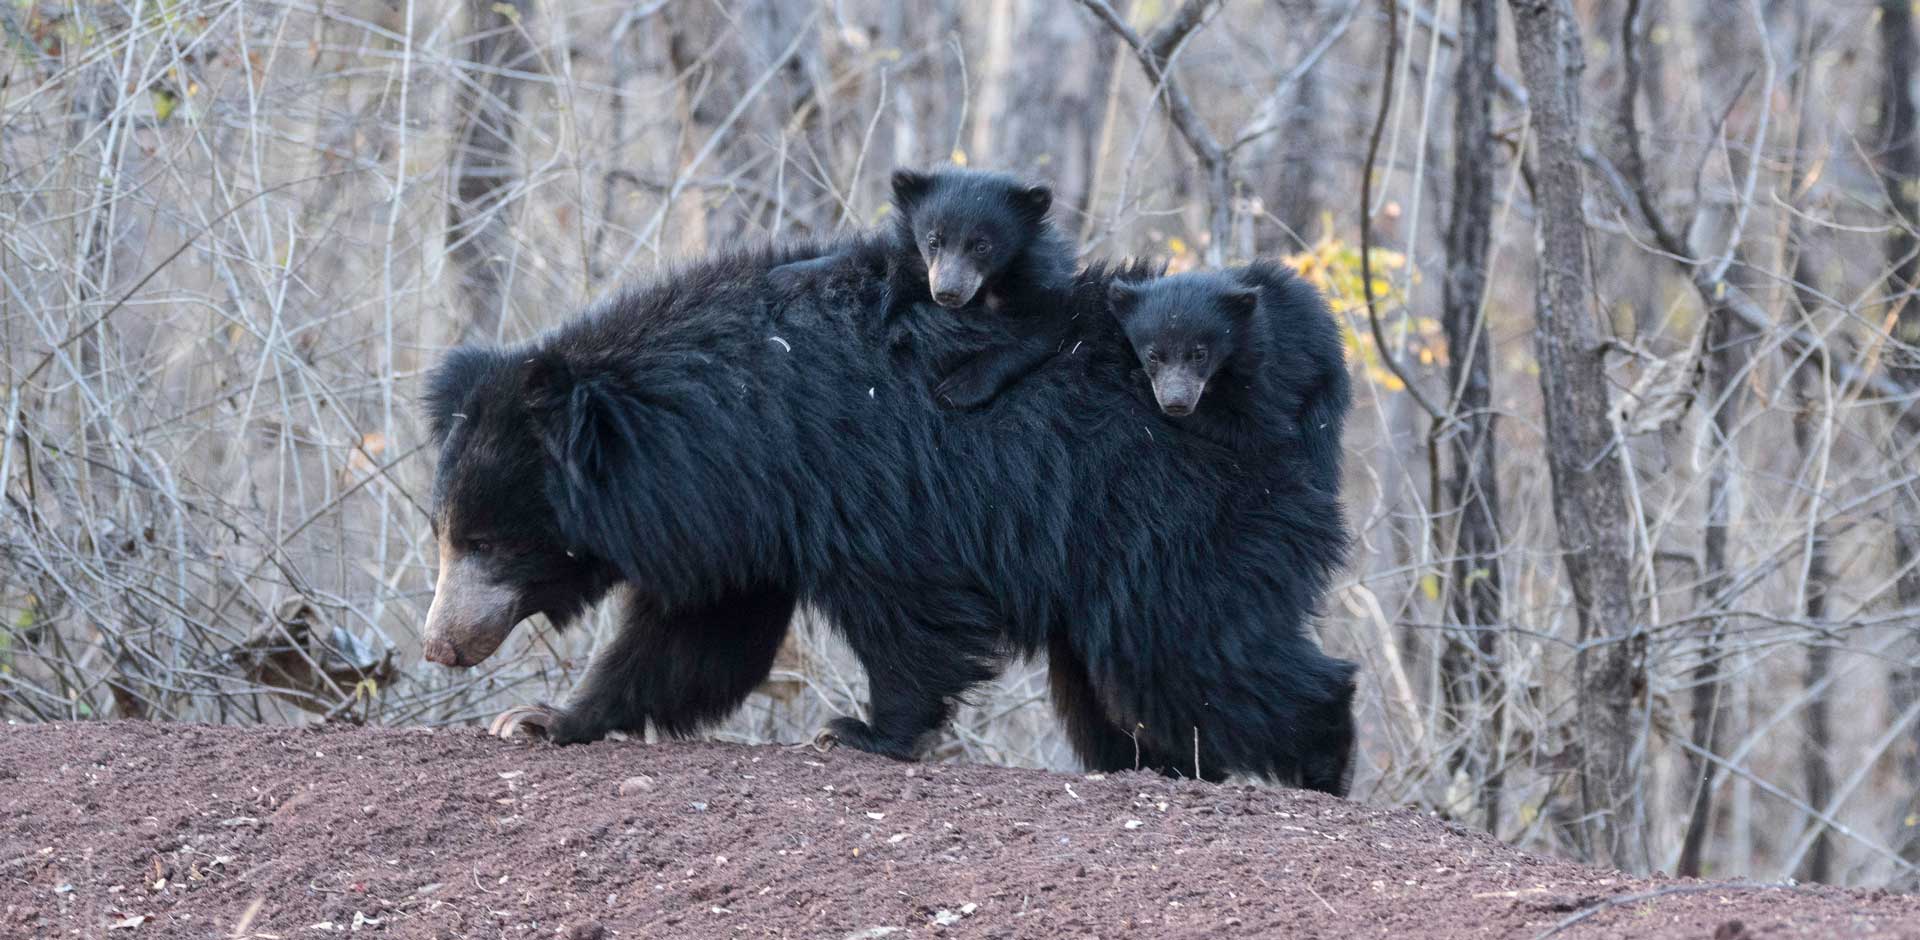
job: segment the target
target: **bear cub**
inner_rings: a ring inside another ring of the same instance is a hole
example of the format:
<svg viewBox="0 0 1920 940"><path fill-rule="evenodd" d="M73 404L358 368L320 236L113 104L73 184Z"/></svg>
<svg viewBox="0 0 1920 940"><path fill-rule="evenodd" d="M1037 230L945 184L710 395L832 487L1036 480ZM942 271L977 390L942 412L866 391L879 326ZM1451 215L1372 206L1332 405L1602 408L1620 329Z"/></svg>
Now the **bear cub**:
<svg viewBox="0 0 1920 940"><path fill-rule="evenodd" d="M1071 244L1049 223L1052 189L1001 173L945 167L934 171L896 170L891 177L894 224L880 243L890 288L889 316L913 304L933 303L962 315L1001 317L1017 338L981 351L946 372L933 391L946 407L963 409L981 406L1054 353L1059 329L1053 315L1064 309L1072 283L1075 256ZM768 275L776 287L792 291L839 267L860 261L873 247L858 243L843 250L777 267Z"/></svg>
<svg viewBox="0 0 1920 940"><path fill-rule="evenodd" d="M1338 492L1341 435L1351 393L1338 326L1317 290L1275 263L1259 262L1231 270L1187 272L1144 282L1115 281L1109 289L1109 309L1138 357L1159 408L1182 426L1235 450L1254 448L1275 440L1298 440L1311 483L1328 492Z"/></svg>

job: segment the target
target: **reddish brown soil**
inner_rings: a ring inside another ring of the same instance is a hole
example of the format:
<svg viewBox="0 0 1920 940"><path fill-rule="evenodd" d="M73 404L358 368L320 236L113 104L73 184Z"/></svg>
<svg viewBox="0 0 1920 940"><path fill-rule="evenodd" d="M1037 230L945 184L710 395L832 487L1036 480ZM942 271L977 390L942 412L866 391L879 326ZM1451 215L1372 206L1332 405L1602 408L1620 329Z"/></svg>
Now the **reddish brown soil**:
<svg viewBox="0 0 1920 940"><path fill-rule="evenodd" d="M1173 782L1134 773L1101 778L973 766L904 765L845 751L622 742L570 748L508 744L468 731L240 729L119 723L0 727L0 937L322 937L335 932L399 937L936 937L1161 937L1426 938L1542 936L1587 913L1556 936L1642 938L1920 937L1920 897L1824 889L1758 889L1623 876L1524 854L1483 836L1409 813L1290 791Z"/></svg>

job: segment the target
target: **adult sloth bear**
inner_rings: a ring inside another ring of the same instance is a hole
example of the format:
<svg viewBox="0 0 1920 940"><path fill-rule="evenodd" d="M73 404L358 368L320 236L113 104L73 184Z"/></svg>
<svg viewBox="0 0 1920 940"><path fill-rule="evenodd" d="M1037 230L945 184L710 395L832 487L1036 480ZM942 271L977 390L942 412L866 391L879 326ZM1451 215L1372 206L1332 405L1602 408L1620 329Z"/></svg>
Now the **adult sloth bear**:
<svg viewBox="0 0 1920 940"><path fill-rule="evenodd" d="M1077 328L1061 352L984 410L960 414L937 407L928 388L956 360L1013 336L1005 319L916 307L890 318L886 246L865 242L723 255L629 291L525 347L459 349L432 374L427 392L433 430L442 445L432 501L441 567L427 629L428 659L468 667L490 655L520 620L537 612L562 625L619 586L623 621L566 709L527 708L502 716L568 743L653 725L676 736L729 714L766 675L798 600L817 606L860 657L871 681L871 723L842 717L824 733L859 749L906 759L970 687L992 676L1009 654L1049 651L1057 701L1077 750L1097 770L1142 766L1216 779L1238 771L1341 794L1348 781L1354 665L1322 654L1305 627L1347 542L1335 496L1312 485L1304 458L1256 466L1159 416L1130 347L1104 309L1112 281L1144 272L1087 271L1060 295ZM772 287L768 269L832 252L851 259L797 292Z"/></svg>

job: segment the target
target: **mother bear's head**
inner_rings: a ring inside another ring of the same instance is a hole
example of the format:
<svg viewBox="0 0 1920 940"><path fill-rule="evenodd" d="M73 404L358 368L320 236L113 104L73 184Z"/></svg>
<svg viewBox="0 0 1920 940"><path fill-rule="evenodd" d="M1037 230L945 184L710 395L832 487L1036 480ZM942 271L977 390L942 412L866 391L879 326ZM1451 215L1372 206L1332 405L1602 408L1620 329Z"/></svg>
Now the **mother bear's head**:
<svg viewBox="0 0 1920 940"><path fill-rule="evenodd" d="M542 613L558 626L566 626L603 597L617 578L614 566L582 545L581 533L568 532L553 504L552 489L567 485L567 477L550 458L583 430L571 424L572 377L549 357L531 351L472 347L455 350L430 374L426 392L428 419L440 453L433 484L430 511L439 554L438 576L427 621L423 656L445 666L468 667L483 661L501 645L519 621Z"/></svg>

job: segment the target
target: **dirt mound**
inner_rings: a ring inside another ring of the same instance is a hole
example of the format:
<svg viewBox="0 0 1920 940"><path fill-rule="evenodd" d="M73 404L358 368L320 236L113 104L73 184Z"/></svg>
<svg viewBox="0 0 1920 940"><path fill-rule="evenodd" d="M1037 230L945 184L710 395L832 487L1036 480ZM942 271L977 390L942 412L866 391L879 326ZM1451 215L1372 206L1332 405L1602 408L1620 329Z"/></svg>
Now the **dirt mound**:
<svg viewBox="0 0 1920 940"><path fill-rule="evenodd" d="M1556 930L1564 937L1681 938L1920 937L1920 898L1832 889L1765 889L1623 876L1523 854L1484 836L1414 815L1301 792L1174 782L1146 775L1074 776L976 766L904 765L853 753L781 748L615 742L573 749L505 744L472 731L240 729L128 723L0 727L0 937L313 937L342 932L401 937L1112 937L1532 937Z"/></svg>

